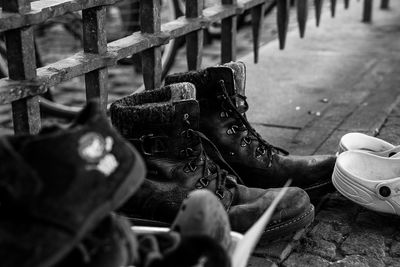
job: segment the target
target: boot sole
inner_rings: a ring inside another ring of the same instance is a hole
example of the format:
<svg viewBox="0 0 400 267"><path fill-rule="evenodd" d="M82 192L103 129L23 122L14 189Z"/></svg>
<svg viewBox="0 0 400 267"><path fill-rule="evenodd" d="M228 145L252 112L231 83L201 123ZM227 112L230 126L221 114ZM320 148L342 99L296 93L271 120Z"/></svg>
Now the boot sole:
<svg viewBox="0 0 400 267"><path fill-rule="evenodd" d="M116 192L113 196L111 200L107 201L96 209L89 215L84 223L75 236L72 237L69 242L65 243L64 248L60 250L54 255L51 258L40 263L35 263L35 267L50 267L62 260L63 257L69 252L83 239L87 232L91 230L109 213L117 208L125 202L140 185L139 183L136 187L131 185L136 183L137 177L145 177L145 172L144 161L135 153L134 153L136 160L126 176L128 178L123 181L118 188Z"/></svg>
<svg viewBox="0 0 400 267"><path fill-rule="evenodd" d="M302 229L306 228L313 222L314 218L314 207L311 203L309 210L297 217L272 226L266 228L261 238L260 243L265 243L263 242L269 241L276 240L280 238L286 238Z"/></svg>
<svg viewBox="0 0 400 267"><path fill-rule="evenodd" d="M314 218L314 206L310 204L310 207L308 211L297 217L288 221L283 222L270 227L266 228L259 242L262 243L267 242L274 241L280 238L286 238L291 235L307 227L313 222ZM170 227L171 224L164 222L154 220L146 219L139 218L127 217L131 223L137 226L167 227Z"/></svg>

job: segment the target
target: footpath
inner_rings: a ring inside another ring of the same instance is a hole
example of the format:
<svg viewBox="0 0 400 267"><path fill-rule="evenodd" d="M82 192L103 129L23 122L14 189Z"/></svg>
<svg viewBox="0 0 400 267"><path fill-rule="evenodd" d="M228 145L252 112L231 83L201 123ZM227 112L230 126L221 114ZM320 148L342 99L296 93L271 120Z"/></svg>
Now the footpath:
<svg viewBox="0 0 400 267"><path fill-rule="evenodd" d="M400 144L400 45L400 1L392 1L390 10L379 10L376 0L372 24L361 23L362 2L351 1L349 10L342 11L344 5L339 4L336 18L332 19L328 12L324 11L321 27L316 29L314 19L308 22L305 40L299 39L297 31L290 31L285 51L279 51L277 41L270 42L260 49L260 60L257 65L253 64L252 54L241 58L247 65L247 86L246 93L249 105L248 119L270 143L284 148L293 154L301 155L335 153L341 136L349 132L360 132L370 134L396 144ZM316 219L309 229L283 241L258 247L248 266L260 267L266 266L400 266L400 218L381 214L366 210L347 200L338 193L333 193L317 208Z"/></svg>

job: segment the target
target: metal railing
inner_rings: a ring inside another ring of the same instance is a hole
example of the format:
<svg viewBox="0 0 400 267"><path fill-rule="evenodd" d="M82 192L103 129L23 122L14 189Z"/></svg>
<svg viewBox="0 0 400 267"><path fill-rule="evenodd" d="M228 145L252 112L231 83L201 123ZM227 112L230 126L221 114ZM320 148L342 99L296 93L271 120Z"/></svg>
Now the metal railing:
<svg viewBox="0 0 400 267"><path fill-rule="evenodd" d="M107 68L116 64L118 60L141 52L144 85L147 90L161 86L161 46L173 38L186 36L187 64L190 71L201 67L203 43L203 29L214 22L221 21L221 64L236 59L236 30L237 16L247 10L251 10L253 28L255 60L258 54L259 37L261 33L264 5L269 0L222 0L222 4L203 9L203 0L186 0L186 15L168 23L162 25L160 16L161 0L140 0L140 19L141 31L107 44L105 28L106 6L115 4L118 0L44 0L33 2L29 0L3 0L0 16L0 32L4 32L6 37L9 78L0 79L0 104L12 104L14 131L18 133L37 133L41 127L40 109L38 95L43 94L50 87L77 76L85 75L86 99L99 98L102 106L106 110L108 93L107 86ZM82 10L83 28L83 51L67 58L40 68L36 68L33 26L53 17ZM284 48L288 22L290 0L277 0L279 37L281 48ZM307 0L297 0L299 26L303 34L307 15ZM364 7L363 21L369 21L372 16L372 0L364 0ZM321 13L322 0L314 0L318 19ZM381 8L388 8L388 0L382 0ZM330 0L333 12L337 1Z"/></svg>

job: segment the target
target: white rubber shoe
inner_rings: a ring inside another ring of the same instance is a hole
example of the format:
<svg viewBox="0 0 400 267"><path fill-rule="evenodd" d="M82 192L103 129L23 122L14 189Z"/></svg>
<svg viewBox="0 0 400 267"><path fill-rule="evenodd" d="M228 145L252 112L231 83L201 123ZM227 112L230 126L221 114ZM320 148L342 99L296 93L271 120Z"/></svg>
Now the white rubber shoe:
<svg viewBox="0 0 400 267"><path fill-rule="evenodd" d="M387 157L400 158L400 145L396 146L390 143L378 138L374 137L361 133L348 133L343 136L340 141L338 154L339 154L345 151L356 150L360 150L383 157Z"/></svg>
<svg viewBox="0 0 400 267"><path fill-rule="evenodd" d="M393 214L400 215L400 158L392 158L382 157L360 151L344 151L337 159L332 178L333 184L340 193L352 201L367 208L375 211Z"/></svg>

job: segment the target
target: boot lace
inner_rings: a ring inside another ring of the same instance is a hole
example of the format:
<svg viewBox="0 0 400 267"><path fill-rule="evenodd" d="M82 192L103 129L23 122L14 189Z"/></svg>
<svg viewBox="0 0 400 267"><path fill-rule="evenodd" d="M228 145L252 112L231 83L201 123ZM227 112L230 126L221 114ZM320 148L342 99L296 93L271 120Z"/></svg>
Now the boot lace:
<svg viewBox="0 0 400 267"><path fill-rule="evenodd" d="M213 142L202 133L198 131L191 129L188 114L185 113L184 120L188 127L188 129L183 131L181 134L188 139L197 138L200 140L201 146L200 153L193 159L187 163L184 169L185 172L192 172L196 171L198 166L203 166L203 170L202 177L197 181L196 188L199 189L204 188L208 186L212 180L216 179L216 189L215 193L220 199L224 199L224 188L227 182L227 179L229 174L227 170L223 169L209 158L205 150L202 145L203 142L207 143L220 162L237 178L238 182L243 183L242 179L239 176L232 168L223 158L220 152ZM184 155L189 156L194 156L196 149L190 148L192 147L188 147L180 152L184 154Z"/></svg>
<svg viewBox="0 0 400 267"><path fill-rule="evenodd" d="M269 166L273 165L272 164L272 154L274 153L286 155L289 155L289 152L279 147L274 146L266 141L261 136L250 124L244 114L248 109L248 104L246 100L246 96L241 95L236 93L230 97L228 93L223 80L219 80L219 84L222 90L223 95L221 97L223 101L222 107L225 112L220 115L227 117L232 113L239 123L239 125L233 125L228 129L227 134L231 135L236 133L238 131L247 131L247 135L242 139L241 146L249 145L253 141L258 141L259 143L256 149L256 157L260 157L266 153L269 160ZM234 102L238 99L244 102L244 105L238 108ZM225 108L225 102L229 106Z"/></svg>

